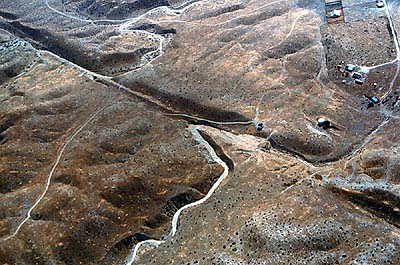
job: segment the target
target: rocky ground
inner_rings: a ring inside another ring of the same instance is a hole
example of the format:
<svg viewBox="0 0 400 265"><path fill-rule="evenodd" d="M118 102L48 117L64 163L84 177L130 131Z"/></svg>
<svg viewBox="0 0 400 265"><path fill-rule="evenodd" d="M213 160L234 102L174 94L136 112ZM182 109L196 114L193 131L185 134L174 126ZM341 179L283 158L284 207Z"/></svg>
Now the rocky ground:
<svg viewBox="0 0 400 265"><path fill-rule="evenodd" d="M400 221L399 185L400 177L399 136L399 46L396 37L400 22L398 2L389 0L376 16L356 17L348 13L347 23L326 24L324 1L210 0L206 1L101 1L18 0L1 3L0 11L0 264L122 264L131 261L138 264L400 264ZM356 64L365 72L366 80L363 85L356 84L337 70L340 61ZM172 221L175 211L186 205L205 197L207 201L183 211L178 220L176 235L166 236L175 227ZM156 247L144 243L132 257L135 245L148 239L166 239ZM334 128L323 129L315 124L319 116L330 120ZM364 94L379 96L380 104L372 106Z"/></svg>

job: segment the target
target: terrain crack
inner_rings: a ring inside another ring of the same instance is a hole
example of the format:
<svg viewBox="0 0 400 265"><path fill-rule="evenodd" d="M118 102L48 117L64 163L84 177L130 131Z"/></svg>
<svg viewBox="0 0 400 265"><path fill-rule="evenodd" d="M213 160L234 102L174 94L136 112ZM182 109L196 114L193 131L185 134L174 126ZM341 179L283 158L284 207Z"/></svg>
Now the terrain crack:
<svg viewBox="0 0 400 265"><path fill-rule="evenodd" d="M208 142L211 147L215 150L217 156L219 156L227 165L230 171L233 171L234 169L234 164L232 160L229 156L224 153L223 148L216 143L209 134L205 133L205 132L200 130L199 132L203 139Z"/></svg>
<svg viewBox="0 0 400 265"><path fill-rule="evenodd" d="M387 191L379 190L381 189L369 189L362 191L356 190L352 190L345 188L331 187L332 192L336 193L342 196L349 201L357 206L362 208L366 210L370 213L384 221L393 225L397 228L400 228L400 205L399 200L400 198Z"/></svg>

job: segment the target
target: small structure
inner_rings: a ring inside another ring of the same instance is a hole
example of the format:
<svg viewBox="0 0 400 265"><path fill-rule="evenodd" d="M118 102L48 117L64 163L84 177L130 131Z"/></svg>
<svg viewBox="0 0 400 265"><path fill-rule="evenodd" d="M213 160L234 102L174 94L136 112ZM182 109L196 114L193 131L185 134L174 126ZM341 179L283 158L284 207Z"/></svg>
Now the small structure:
<svg viewBox="0 0 400 265"><path fill-rule="evenodd" d="M342 0L324 0L325 4L326 16L328 24L329 23L335 23L344 22L343 7Z"/></svg>
<svg viewBox="0 0 400 265"><path fill-rule="evenodd" d="M322 117L320 117L319 119L318 117L317 124L318 126L325 130L331 127L331 123L326 119Z"/></svg>
<svg viewBox="0 0 400 265"><path fill-rule="evenodd" d="M361 73L355 72L352 74L352 78L355 79L362 79L363 77L363 75Z"/></svg>
<svg viewBox="0 0 400 265"><path fill-rule="evenodd" d="M372 102L372 103L377 104L381 101L380 100L377 96L372 96L372 97L366 94L364 96Z"/></svg>
<svg viewBox="0 0 400 265"><path fill-rule="evenodd" d="M358 84L362 85L364 83L365 79L363 75L361 73L357 72L353 72L352 74L352 78L353 78L356 84Z"/></svg>
<svg viewBox="0 0 400 265"><path fill-rule="evenodd" d="M340 73L341 71L341 76L344 77L348 78L349 76L353 79L356 84L360 84L361 85L365 82L366 78L364 75L366 73L360 72L355 72L360 69L357 65L351 64L346 64L344 68L340 68L339 71ZM343 78L342 83L345 84L351 83L352 82L348 82L345 78L344 80ZM343 64L339 64L338 67L341 65Z"/></svg>
<svg viewBox="0 0 400 265"><path fill-rule="evenodd" d="M334 9L341 9L343 7L342 0L325 0L325 7L327 11L333 10Z"/></svg>
<svg viewBox="0 0 400 265"><path fill-rule="evenodd" d="M258 123L257 126L256 130L257 128L257 131L262 131L264 128L264 123Z"/></svg>
<svg viewBox="0 0 400 265"><path fill-rule="evenodd" d="M370 99L374 104L378 104L380 101L378 97L376 96L371 97Z"/></svg>
<svg viewBox="0 0 400 265"><path fill-rule="evenodd" d="M376 6L379 8L383 8L385 5L383 1L381 0L377 0L376 2Z"/></svg>
<svg viewBox="0 0 400 265"><path fill-rule="evenodd" d="M367 106L367 108L370 108L380 103L380 99L376 96L370 96L366 94L364 96L370 101Z"/></svg>

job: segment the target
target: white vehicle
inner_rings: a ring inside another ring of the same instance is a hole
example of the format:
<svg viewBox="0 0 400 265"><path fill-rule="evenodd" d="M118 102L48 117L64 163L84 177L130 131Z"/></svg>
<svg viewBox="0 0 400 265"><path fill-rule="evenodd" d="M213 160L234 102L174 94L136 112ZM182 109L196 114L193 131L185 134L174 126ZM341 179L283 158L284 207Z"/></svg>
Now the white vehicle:
<svg viewBox="0 0 400 265"><path fill-rule="evenodd" d="M376 6L379 8L383 8L385 5L383 1L379 0L376 1Z"/></svg>
<svg viewBox="0 0 400 265"><path fill-rule="evenodd" d="M337 9L333 10L329 12L328 11L327 17L330 18L337 18L341 16L342 14L341 15L341 10Z"/></svg>

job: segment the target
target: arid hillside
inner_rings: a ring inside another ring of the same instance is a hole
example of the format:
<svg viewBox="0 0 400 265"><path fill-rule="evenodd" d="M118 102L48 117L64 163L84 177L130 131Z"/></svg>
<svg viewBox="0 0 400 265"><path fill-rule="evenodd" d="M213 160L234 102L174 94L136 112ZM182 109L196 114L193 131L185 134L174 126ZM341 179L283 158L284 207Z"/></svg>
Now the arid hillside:
<svg viewBox="0 0 400 265"><path fill-rule="evenodd" d="M14 0L0 4L0 264L396 264L400 264L400 161L398 129L400 125L400 49L397 33L400 28L399 4L395 1L383 1L383 7L364 1L342 0L341 17L335 20L327 19L331 7L323 1L201 0L126 1L96 0Z"/></svg>

